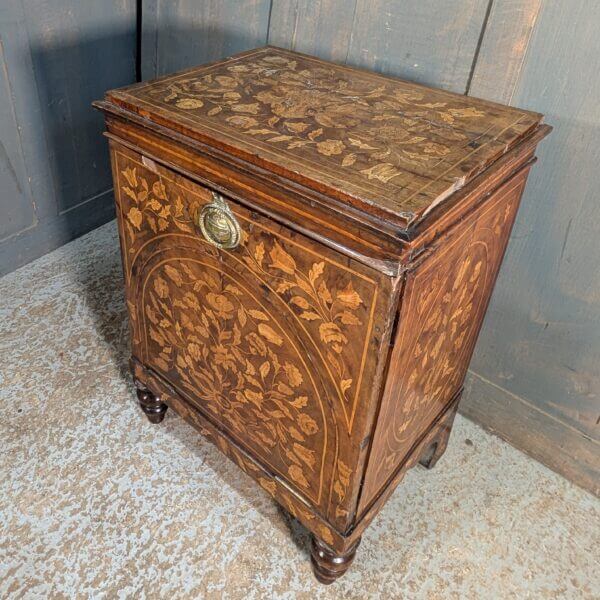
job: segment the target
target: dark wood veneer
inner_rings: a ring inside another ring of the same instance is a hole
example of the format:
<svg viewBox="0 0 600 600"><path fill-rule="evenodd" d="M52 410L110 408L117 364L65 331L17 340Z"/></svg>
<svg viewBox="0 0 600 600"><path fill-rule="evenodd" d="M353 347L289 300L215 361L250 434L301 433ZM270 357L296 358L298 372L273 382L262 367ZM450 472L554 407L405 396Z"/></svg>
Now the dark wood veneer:
<svg viewBox="0 0 600 600"><path fill-rule="evenodd" d="M168 408L166 404L161 401L159 397L154 394L144 387L142 383L137 380L134 380L138 401L142 410L146 415L149 421L154 424L162 423L163 419Z"/></svg>
<svg viewBox="0 0 600 600"><path fill-rule="evenodd" d="M319 582L327 585L332 583L347 571L354 559L360 542L360 538L347 550L343 552L336 552L323 543L321 540L313 535L311 539L311 561L315 576Z"/></svg>

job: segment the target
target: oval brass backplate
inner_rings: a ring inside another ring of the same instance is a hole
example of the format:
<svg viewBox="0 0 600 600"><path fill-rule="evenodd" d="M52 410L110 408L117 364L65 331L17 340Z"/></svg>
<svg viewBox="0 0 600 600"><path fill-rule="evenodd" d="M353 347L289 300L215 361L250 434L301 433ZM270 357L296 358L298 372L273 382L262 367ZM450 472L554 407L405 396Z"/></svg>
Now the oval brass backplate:
<svg viewBox="0 0 600 600"><path fill-rule="evenodd" d="M206 240L213 245L219 248L226 249L230 249L234 248L239 244L241 237L241 233L239 225L235 216L227 204L224 198L218 194L213 192L213 201L200 209L197 216L197 224Z"/></svg>

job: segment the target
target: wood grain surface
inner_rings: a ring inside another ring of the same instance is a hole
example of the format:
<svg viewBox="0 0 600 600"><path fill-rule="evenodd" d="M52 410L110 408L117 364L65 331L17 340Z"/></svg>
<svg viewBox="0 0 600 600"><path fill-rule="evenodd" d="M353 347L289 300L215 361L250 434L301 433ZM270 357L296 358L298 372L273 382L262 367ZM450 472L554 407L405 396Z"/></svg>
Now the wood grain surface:
<svg viewBox="0 0 600 600"><path fill-rule="evenodd" d="M393 221L410 223L441 202L536 128L542 115L474 100L353 69L344 68L309 57L269 47L237 56L211 66L202 67L156 81L110 92L108 100L160 124L212 145L242 155L246 160L314 188L316 184L328 194L348 201L364 212L377 211Z"/></svg>
<svg viewBox="0 0 600 600"><path fill-rule="evenodd" d="M267 41L271 5L270 0L204 0L143 0L141 4L142 16L142 50L141 63L143 80L148 79L226 57L241 51L265 45Z"/></svg>

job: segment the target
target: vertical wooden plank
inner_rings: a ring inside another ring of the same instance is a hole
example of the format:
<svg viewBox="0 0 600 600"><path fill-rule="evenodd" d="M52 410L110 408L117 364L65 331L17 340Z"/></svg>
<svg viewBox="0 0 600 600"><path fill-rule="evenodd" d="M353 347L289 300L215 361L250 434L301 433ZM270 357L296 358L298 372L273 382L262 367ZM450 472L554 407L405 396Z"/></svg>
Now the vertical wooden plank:
<svg viewBox="0 0 600 600"><path fill-rule="evenodd" d="M20 147L25 166L26 180L36 216L40 221L55 216L57 211L51 172L48 157L49 153L44 132L44 124L39 104L36 80L27 28L27 18L21 0L10 0L0 4L0 33L2 40L5 68L9 78L13 103L14 119L19 131Z"/></svg>
<svg viewBox="0 0 600 600"><path fill-rule="evenodd" d="M309 54L317 55L321 58L342 63L346 61L348 53L353 26L357 0L273 0L269 32L269 43L274 45Z"/></svg>
<svg viewBox="0 0 600 600"><path fill-rule="evenodd" d="M33 204L27 179L18 124L16 117L13 94L10 83L8 67L5 54L2 32L0 27L0 216L0 241L34 224L35 216Z"/></svg>
<svg viewBox="0 0 600 600"><path fill-rule="evenodd" d="M518 81L532 33L542 4L541 0L493 0L473 74L467 94L506 104L510 103Z"/></svg>
<svg viewBox="0 0 600 600"><path fill-rule="evenodd" d="M600 42L600 4L579 0L566 3L543 3L513 97L514 104L543 112L555 131L539 150L540 164L533 169L502 272L472 367L477 376L489 386L495 386L560 423L564 431L575 431L595 442L597 461L600 457L600 282L597 264L600 215L598 192L600 185ZM547 436L547 446L559 452L569 438L545 427L541 419L537 435ZM490 424L510 440L511 425L508 417ZM486 396L468 400L485 404ZM495 74L488 75L495 82Z"/></svg>
<svg viewBox="0 0 600 600"><path fill-rule="evenodd" d="M59 211L69 210L111 187L108 158L104 147L98 143L103 128L101 116L89 108L91 103L108 89L129 83L135 70L135 0L112 0L102 3L65 0L59 3L49 3L42 0L23 0L26 16L38 96L48 143L54 185Z"/></svg>
<svg viewBox="0 0 600 600"><path fill-rule="evenodd" d="M0 5L0 31L3 71L0 75L0 136L22 191L20 196L17 187L11 188L14 178L7 180L0 174L0 204L4 229L0 237L0 274L7 272L107 221L113 213L110 172L106 147L102 137L102 117L89 106L92 100L103 96L105 90L135 82L136 0L107 0L99 3L88 0L62 0L58 2L43 0L4 0Z"/></svg>
<svg viewBox="0 0 600 600"><path fill-rule="evenodd" d="M488 7L488 0L462 0L455 2L440 2L436 0L358 0L347 63L461 93L465 92Z"/></svg>
<svg viewBox="0 0 600 600"><path fill-rule="evenodd" d="M141 29L141 74L142 80L148 80L156 77L158 70L158 7L160 0L143 0L140 4L142 28Z"/></svg>
<svg viewBox="0 0 600 600"><path fill-rule="evenodd" d="M201 3L194 0L159 0L157 10L157 46L156 73L159 75L176 71L188 67L219 59L244 50L265 45L267 40L269 16L271 4L270 0L249 0L241 3L235 0L205 0Z"/></svg>

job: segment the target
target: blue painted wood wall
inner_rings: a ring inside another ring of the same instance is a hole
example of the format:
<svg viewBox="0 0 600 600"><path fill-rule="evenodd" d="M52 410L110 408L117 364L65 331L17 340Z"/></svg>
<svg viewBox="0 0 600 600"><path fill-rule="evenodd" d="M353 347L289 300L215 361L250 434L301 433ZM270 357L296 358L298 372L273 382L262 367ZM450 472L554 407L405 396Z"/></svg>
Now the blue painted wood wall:
<svg viewBox="0 0 600 600"><path fill-rule="evenodd" d="M103 123L101 115L91 109L90 103L104 94L105 90L133 82L136 76L136 0L1 0L0 5L0 274L8 272L113 218L112 184L106 145L102 137Z"/></svg>

